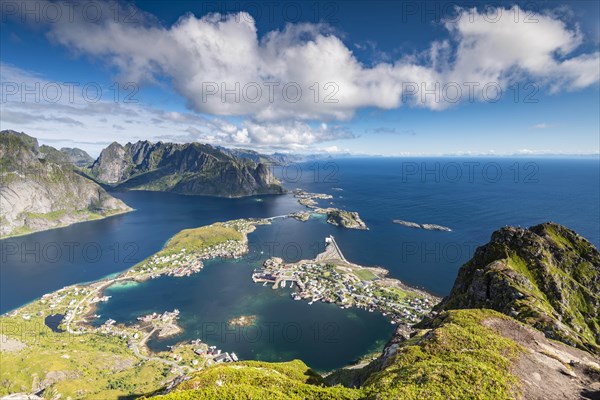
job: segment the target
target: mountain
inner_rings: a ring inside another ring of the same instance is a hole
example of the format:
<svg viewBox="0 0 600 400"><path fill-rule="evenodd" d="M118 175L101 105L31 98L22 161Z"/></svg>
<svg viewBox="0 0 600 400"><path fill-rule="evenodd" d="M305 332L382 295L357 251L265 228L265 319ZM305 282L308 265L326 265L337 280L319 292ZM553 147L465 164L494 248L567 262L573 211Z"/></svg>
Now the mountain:
<svg viewBox="0 0 600 400"><path fill-rule="evenodd" d="M39 157L52 162L60 164L71 164L80 167L86 167L91 165L94 161L94 160L88 153L81 149L77 148L62 148L58 150L53 147L45 145L39 146Z"/></svg>
<svg viewBox="0 0 600 400"><path fill-rule="evenodd" d="M188 375L182 382L164 390L156 398L168 400L200 398L379 399L526 399L547 400L600 398L600 359L598 355L598 303L600 275L600 260L597 249L589 242L569 229L554 223L547 223L527 229L507 227L494 232L489 243L477 249L473 258L461 268L451 294L441 302L431 315L413 327L400 326L379 357L367 364L338 370L320 380L303 362L278 363L246 362L219 365Z"/></svg>
<svg viewBox="0 0 600 400"><path fill-rule="evenodd" d="M68 161L69 162L79 167L85 167L93 165L94 160L88 153L81 149L77 148L68 148L64 147L59 150L65 154Z"/></svg>
<svg viewBox="0 0 600 400"><path fill-rule="evenodd" d="M110 195L94 182L78 174L65 153L48 146L39 146L36 139L23 133L7 130L0 132L0 237L23 234L64 226L77 222L100 218L132 210L126 204Z"/></svg>
<svg viewBox="0 0 600 400"><path fill-rule="evenodd" d="M494 233L489 243L477 249L473 258L461 268L451 294L439 307L448 309L467 308L487 308L496 310L534 327L552 339L600 354L600 254L592 244L573 231L554 223L546 223L526 229L510 227L503 228Z"/></svg>
<svg viewBox="0 0 600 400"><path fill-rule="evenodd" d="M195 143L182 144L144 141L124 145L114 142L102 151L99 157L88 170L89 175L100 182L108 184L119 190L146 190L167 191L185 194L233 197L262 194L281 194L283 190L267 165L259 157L256 162L247 156L241 157L234 151L225 150L205 144Z"/></svg>

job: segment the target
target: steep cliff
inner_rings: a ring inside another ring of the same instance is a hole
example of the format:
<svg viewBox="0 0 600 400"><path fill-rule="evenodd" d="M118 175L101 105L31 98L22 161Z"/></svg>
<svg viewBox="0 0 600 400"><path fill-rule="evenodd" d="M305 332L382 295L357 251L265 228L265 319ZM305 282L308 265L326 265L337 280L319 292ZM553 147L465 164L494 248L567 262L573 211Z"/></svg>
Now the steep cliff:
<svg viewBox="0 0 600 400"><path fill-rule="evenodd" d="M197 143L180 144L157 142L139 141L133 144L129 143L123 146L115 142L102 151L100 156L89 169L89 174L98 180L114 186L118 190L146 190L167 191L185 194L206 195L233 197L260 194L276 194L284 192L265 163L257 163L250 159L236 156L234 152L226 151L209 145Z"/></svg>
<svg viewBox="0 0 600 400"><path fill-rule="evenodd" d="M131 210L126 204L110 195L94 182L78 174L63 153L49 146L39 146L36 139L25 134L12 131L1 131L0 136L0 237L23 234L54 228L92 219L97 219Z"/></svg>

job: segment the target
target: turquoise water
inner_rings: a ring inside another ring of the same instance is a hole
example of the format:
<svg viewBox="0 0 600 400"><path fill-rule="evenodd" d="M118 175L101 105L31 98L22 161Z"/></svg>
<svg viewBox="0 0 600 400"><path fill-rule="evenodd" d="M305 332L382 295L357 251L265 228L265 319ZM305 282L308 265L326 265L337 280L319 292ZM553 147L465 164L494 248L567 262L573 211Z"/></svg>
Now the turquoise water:
<svg viewBox="0 0 600 400"><path fill-rule="evenodd" d="M279 360L302 358L315 368L324 370L341 366L382 345L390 336L393 327L378 314L340 309L332 305L291 301L288 289L276 290L252 283L249 272L269 255L282 256L291 261L301 258L311 258L322 249L324 236L332 233L348 259L364 265L379 265L389 269L391 276L441 295L448 293L461 264L470 258L476 246L486 243L493 231L505 225L528 226L552 220L572 228L598 246L600 242L600 162L596 159L447 159L344 159L298 165L276 172L287 180L286 187L332 194L334 198L320 203L360 212L370 231L347 230L329 225L320 217L304 223L289 219L278 220L269 226L261 226L250 237L251 254L239 261L212 261L201 272L189 278L161 278L135 285L109 288L111 300L99 307L100 323L109 317L121 322L135 321L137 316L150 312L180 309L184 334L168 339L150 341L150 347L161 349L180 340L200 337L246 359ZM121 271L159 250L168 238L180 230L234 218L275 216L302 209L292 196L264 196L259 198L225 199L173 195L166 193L130 192L115 194L138 211L107 219L0 241L1 276L0 311L5 312L68 284L95 280ZM225 329L227 320L242 315L256 315L259 332ZM452 233L412 229L392 223L393 218L452 227Z"/></svg>

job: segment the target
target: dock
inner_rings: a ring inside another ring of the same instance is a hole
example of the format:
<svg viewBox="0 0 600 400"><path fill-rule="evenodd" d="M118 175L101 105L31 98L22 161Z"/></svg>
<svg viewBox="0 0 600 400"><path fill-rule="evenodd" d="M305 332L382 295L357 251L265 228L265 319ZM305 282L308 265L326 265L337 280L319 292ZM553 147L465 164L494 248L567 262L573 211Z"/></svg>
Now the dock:
<svg viewBox="0 0 600 400"><path fill-rule="evenodd" d="M334 261L341 261L346 264L352 264L347 261L337 243L332 235L330 235L325 239L327 244L324 252L317 254L316 261L325 262L329 260Z"/></svg>

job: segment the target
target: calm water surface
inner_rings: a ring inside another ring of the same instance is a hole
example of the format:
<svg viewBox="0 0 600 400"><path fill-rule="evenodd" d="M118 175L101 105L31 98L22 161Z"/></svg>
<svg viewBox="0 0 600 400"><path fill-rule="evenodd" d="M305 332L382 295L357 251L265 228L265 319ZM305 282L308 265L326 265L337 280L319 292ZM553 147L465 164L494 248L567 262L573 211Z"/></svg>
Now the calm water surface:
<svg viewBox="0 0 600 400"><path fill-rule="evenodd" d="M179 341L199 337L228 351L236 351L242 358L274 361L301 358L314 368L325 370L341 366L372 350L378 350L390 336L393 328L384 318L375 313L340 309L333 305L290 300L289 289L277 290L253 284L250 272L271 254L291 260L311 258L322 249L324 236L333 234L348 259L361 264L385 266L392 276L440 295L448 293L461 264L470 258L476 246L486 243L494 230L506 225L529 226L546 221L555 221L574 229L598 246L600 242L600 162L596 159L346 159L305 163L276 172L287 180L286 187L332 194L334 198L320 203L359 212L371 230L359 231L337 228L318 218L303 223L293 220L276 220L271 226L261 226L250 237L251 254L238 261L216 260L209 262L204 270L189 278L161 278L139 284L109 288L111 300L99 307L100 323L111 317L120 322L133 322L138 315L180 308L183 334L164 340L154 340L149 343L152 348L161 349ZM302 209L291 196L265 196L257 198L225 199L146 192L115 193L137 211L132 213L46 232L0 241L0 312L6 312L65 285L96 280L120 272L159 250L168 238L182 229L236 218L276 216ZM393 218L452 227L452 233L411 229L392 223ZM241 315L254 315L258 318L253 328L227 329L226 321Z"/></svg>

